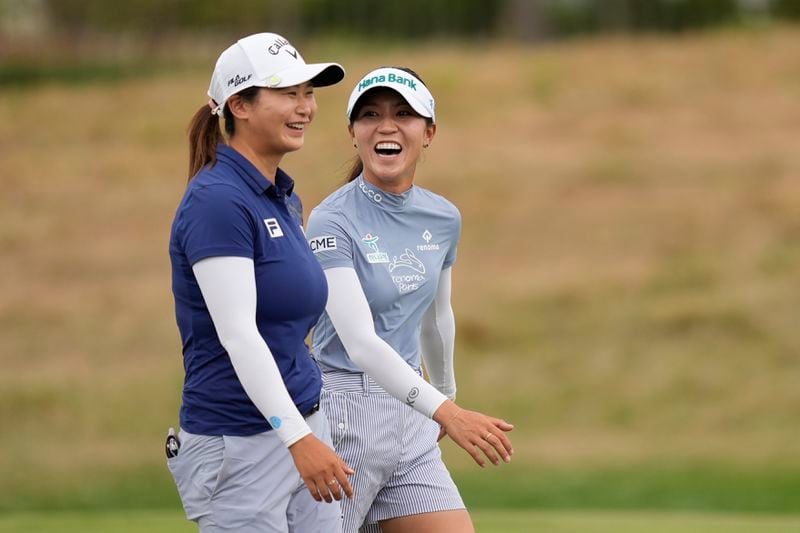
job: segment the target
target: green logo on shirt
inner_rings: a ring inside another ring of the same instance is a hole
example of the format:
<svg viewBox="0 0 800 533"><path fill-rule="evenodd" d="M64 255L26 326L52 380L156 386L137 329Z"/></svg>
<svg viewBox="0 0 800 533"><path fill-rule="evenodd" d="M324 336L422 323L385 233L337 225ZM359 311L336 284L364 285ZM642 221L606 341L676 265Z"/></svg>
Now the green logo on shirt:
<svg viewBox="0 0 800 533"><path fill-rule="evenodd" d="M362 239L362 242L375 252L371 253L367 253L366 255L368 263L388 263L389 259L388 254L380 251L377 242L380 238L376 235L372 235L371 233L367 233Z"/></svg>

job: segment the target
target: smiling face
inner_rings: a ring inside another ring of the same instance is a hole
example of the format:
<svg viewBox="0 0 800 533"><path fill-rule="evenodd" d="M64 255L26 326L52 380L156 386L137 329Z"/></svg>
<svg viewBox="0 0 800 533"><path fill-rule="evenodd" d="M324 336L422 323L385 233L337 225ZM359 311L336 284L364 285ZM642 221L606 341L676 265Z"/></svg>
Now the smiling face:
<svg viewBox="0 0 800 533"><path fill-rule="evenodd" d="M261 89L256 99L249 103L233 95L229 101L229 108L237 119L236 130L232 143L245 143L257 153L263 156L282 156L289 152L296 151L303 146L305 129L314 118L317 108L312 84L308 83L280 89Z"/></svg>
<svg viewBox="0 0 800 533"><path fill-rule="evenodd" d="M349 130L364 166L364 178L372 184L388 192L401 193L409 189L413 183L416 166L424 146L429 145L435 134L436 126L415 112L400 94L390 89L378 88L370 91L364 95L354 115Z"/></svg>

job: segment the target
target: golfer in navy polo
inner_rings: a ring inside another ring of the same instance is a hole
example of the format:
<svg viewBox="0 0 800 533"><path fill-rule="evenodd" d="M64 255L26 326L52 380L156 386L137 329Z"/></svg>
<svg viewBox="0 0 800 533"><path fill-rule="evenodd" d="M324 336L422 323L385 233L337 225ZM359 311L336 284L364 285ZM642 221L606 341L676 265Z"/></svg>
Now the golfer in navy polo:
<svg viewBox="0 0 800 533"><path fill-rule="evenodd" d="M327 418L318 410L322 378L303 341L326 306L327 282L302 233L302 206L294 191L294 181L278 167L284 154L302 148L305 129L316 115L314 88L339 82L345 71L335 63L306 64L293 46L279 34L263 33L243 38L223 52L217 61L208 94L212 99L196 113L190 126L190 181L175 215L169 244L177 324L181 334L185 372L179 434L168 440L168 462L188 518L198 523L202 532L316 532L341 531L340 498L353 495L348 479L352 471L332 449ZM226 137L221 134L219 117L223 117Z"/></svg>

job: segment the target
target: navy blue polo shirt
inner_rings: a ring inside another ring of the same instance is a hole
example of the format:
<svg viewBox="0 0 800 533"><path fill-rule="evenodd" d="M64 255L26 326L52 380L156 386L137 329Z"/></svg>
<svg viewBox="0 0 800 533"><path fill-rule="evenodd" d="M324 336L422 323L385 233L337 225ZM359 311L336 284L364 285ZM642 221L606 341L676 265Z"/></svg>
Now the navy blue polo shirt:
<svg viewBox="0 0 800 533"><path fill-rule="evenodd" d="M270 426L246 394L220 341L192 270L192 265L205 258L217 256L247 257L254 261L257 295L256 324L272 353L291 397L301 413L307 413L319 400L321 381L319 369L310 356L304 339L323 311L327 300L327 285L324 275L302 232L302 204L293 192L294 181L278 168L274 185L240 154L227 145L218 145L216 165L205 168L190 182L177 210L172 227L169 250L172 266L172 280L176 318L182 341L185 373L180 420L182 429L194 434L246 436L270 430Z"/></svg>

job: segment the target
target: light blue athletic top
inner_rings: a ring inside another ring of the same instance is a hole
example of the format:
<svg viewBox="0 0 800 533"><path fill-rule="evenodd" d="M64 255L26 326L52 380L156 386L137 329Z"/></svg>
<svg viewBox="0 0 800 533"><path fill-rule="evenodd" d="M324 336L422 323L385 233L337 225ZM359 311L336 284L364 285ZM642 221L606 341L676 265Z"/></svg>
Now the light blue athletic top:
<svg viewBox="0 0 800 533"><path fill-rule="evenodd" d="M454 205L443 197L417 186L399 195L389 193L372 186L360 176L333 193L311 212L306 232L311 248L323 268L350 267L355 269L371 309L376 333L402 356L411 367L419 372L421 366L420 345L420 326L422 318L435 296L441 271L454 263L461 225L460 213ZM324 312L314 329L312 339L312 354L323 370L337 369L361 372L348 356L328 316Z"/></svg>

